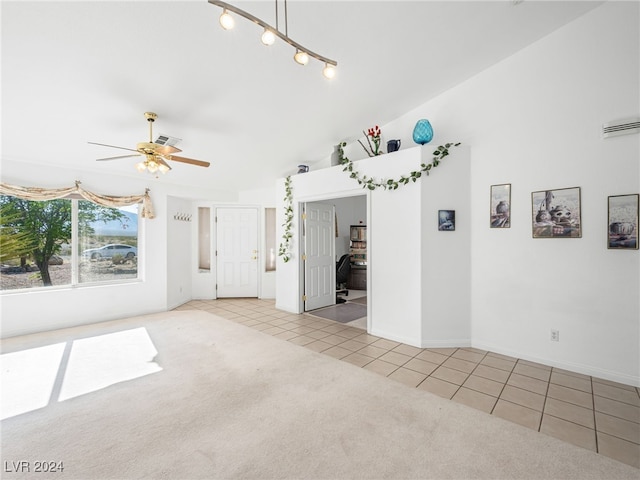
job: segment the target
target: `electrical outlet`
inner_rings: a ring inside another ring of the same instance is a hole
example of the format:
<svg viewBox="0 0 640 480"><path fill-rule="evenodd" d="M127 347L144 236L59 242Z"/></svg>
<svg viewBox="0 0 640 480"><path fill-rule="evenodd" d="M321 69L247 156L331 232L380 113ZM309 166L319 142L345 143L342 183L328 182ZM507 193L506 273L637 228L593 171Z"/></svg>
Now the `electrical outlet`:
<svg viewBox="0 0 640 480"><path fill-rule="evenodd" d="M550 337L551 341L555 341L558 342L559 340L559 330L556 330L552 329L551 331L551 335Z"/></svg>

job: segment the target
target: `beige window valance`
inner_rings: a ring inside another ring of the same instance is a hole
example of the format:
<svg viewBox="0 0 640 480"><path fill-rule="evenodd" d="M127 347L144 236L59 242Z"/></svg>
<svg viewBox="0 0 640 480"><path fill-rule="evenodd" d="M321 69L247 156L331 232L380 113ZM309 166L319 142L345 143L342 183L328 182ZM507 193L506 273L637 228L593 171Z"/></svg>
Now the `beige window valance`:
<svg viewBox="0 0 640 480"><path fill-rule="evenodd" d="M76 181L75 186L66 188L54 189L50 189L35 187L26 187L9 185L4 183L0 183L0 194L13 196L19 198L29 200L42 201L66 198L76 198L79 196L100 205L108 207L120 207L142 203L142 210L141 214L142 218L154 219L155 215L148 188L143 195L119 196L110 196L97 194L83 189L80 185L81 181Z"/></svg>

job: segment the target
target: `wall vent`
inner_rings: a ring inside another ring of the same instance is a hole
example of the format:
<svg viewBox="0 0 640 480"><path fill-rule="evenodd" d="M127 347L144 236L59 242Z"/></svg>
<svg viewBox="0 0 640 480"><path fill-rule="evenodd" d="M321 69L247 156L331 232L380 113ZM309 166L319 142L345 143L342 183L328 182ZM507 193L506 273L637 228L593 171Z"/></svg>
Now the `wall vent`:
<svg viewBox="0 0 640 480"><path fill-rule="evenodd" d="M632 134L640 132L640 118L630 118L626 119L608 122L603 124L602 131L602 137L607 138L622 135Z"/></svg>
<svg viewBox="0 0 640 480"><path fill-rule="evenodd" d="M170 137L166 135L165 135L160 134L154 143L161 145L174 146L178 143L181 139L174 137Z"/></svg>

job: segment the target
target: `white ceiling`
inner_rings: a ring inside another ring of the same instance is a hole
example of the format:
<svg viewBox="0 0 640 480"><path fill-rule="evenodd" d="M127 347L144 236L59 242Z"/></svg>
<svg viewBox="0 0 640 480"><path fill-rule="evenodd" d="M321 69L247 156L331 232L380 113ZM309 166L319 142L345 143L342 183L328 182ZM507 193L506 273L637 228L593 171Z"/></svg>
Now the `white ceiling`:
<svg viewBox="0 0 640 480"><path fill-rule="evenodd" d="M521 49L602 3L593 1L456 1L288 1L288 33L297 43L338 62L337 78L330 81L321 76L322 64L312 59L305 68L292 61L294 49L279 39L271 48L260 44L260 27L239 17L234 30L224 31L217 22L222 9L201 1L60 2L2 1L2 159L56 165L76 170L139 176L134 168L137 158L98 162L94 159L128 152L91 145L89 141L133 148L150 135L143 113L150 110L159 114L153 133L179 137L183 156L210 161L210 169L175 163L172 171L158 181L228 190L253 189L298 170L296 165L313 163L328 156L339 141L354 141L363 129L388 122ZM248 2L228 1L271 24L275 24L275 1Z"/></svg>

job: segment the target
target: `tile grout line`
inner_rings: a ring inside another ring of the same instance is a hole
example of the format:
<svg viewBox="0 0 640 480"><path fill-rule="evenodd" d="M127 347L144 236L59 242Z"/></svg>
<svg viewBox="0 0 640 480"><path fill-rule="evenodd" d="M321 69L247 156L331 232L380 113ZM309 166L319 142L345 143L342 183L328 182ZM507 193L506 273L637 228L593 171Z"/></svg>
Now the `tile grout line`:
<svg viewBox="0 0 640 480"><path fill-rule="evenodd" d="M596 414L595 397L595 393L593 387L593 378L594 377L590 376L590 382L592 393L591 397L592 403L593 416L594 426L595 442L596 452L600 454L598 428Z"/></svg>
<svg viewBox="0 0 640 480"><path fill-rule="evenodd" d="M489 351L486 351L481 360L477 362L474 368L469 372L467 376L460 386L460 388L454 393L454 397L463 386L466 381L470 378L473 373L478 367L479 366L481 361L487 356L488 352ZM480 392L476 390L475 390L468 387L464 387L470 390L472 390L478 393L485 394L484 392ZM495 405L495 403L493 408L492 406L492 412ZM497 400L496 398L496 402L497 404ZM457 349L456 352L458 351Z"/></svg>
<svg viewBox="0 0 640 480"><path fill-rule="evenodd" d="M512 375L518 362L517 358L510 371L508 376L505 381L498 396L498 398L491 411L490 414L493 415L499 400L501 400L502 395L508 383L508 382ZM502 399L504 400L502 401L508 401L506 400Z"/></svg>
<svg viewBox="0 0 640 480"><path fill-rule="evenodd" d="M435 371L442 366L444 362L452 356L457 350L457 348L455 349L453 353L447 356L446 357L440 364L428 374L427 374L425 379L424 379L415 386L416 389L425 382L429 378L430 378ZM421 354L422 352L426 351L430 351L429 348L423 348L421 353L416 354L416 356ZM432 377L439 380L455 385L448 381L439 379L436 377ZM449 400L457 393L457 389L456 391ZM437 352L433 352L431 353L435 353ZM429 362L427 363L431 363L433 362Z"/></svg>
<svg viewBox="0 0 640 480"><path fill-rule="evenodd" d="M540 419L538 427L538 432L541 432L541 428L543 420L545 415L545 411L548 398L548 394L551 383L551 378L553 374L553 368L555 367L551 367L551 369L549 373L549 378L547 382L544 398Z"/></svg>

